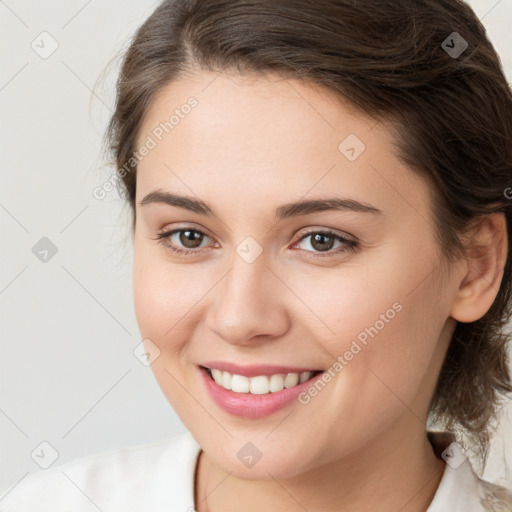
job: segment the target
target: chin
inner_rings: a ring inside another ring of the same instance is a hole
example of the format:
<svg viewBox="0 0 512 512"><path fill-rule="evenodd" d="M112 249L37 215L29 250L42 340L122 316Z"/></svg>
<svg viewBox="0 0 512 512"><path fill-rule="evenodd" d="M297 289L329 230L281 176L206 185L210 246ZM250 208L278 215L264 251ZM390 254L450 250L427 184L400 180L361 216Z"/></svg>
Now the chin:
<svg viewBox="0 0 512 512"><path fill-rule="evenodd" d="M246 480L271 480L276 479L281 480L295 477L315 467L314 462L308 459L302 449L306 444L306 440L302 441L297 440L297 447L284 445L281 439L278 444L265 440L266 432L260 436L262 441L258 441L257 436L246 436L242 438L235 438L223 443L216 443L212 446L207 444L201 444L210 461L234 477ZM251 437L254 441L249 441Z"/></svg>

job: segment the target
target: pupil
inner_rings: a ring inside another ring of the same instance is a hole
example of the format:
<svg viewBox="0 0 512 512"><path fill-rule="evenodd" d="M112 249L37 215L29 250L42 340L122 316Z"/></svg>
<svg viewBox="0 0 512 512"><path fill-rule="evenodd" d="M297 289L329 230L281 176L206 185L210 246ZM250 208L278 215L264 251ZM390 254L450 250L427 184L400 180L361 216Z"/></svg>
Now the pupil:
<svg viewBox="0 0 512 512"><path fill-rule="evenodd" d="M331 249L333 244L333 240L331 236L330 235L322 234L315 234L314 238L313 236L312 246L316 249L321 250L319 251L327 250ZM332 243L326 244L329 246L327 247L321 243L317 247L317 242L325 241L325 239L330 239Z"/></svg>
<svg viewBox="0 0 512 512"><path fill-rule="evenodd" d="M202 240L202 234L195 231L190 230L186 230L181 232L180 237L180 241L185 247L190 248L195 248L199 246ZM194 244L194 242L199 242L198 244ZM191 241L193 243L189 245Z"/></svg>

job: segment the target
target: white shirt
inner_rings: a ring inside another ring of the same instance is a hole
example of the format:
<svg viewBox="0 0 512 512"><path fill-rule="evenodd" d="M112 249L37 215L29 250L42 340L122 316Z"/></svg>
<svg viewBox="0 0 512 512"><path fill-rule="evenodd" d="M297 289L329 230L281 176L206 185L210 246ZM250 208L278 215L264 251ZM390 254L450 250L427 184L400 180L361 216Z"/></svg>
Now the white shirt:
<svg viewBox="0 0 512 512"><path fill-rule="evenodd" d="M70 462L30 474L12 488L4 491L0 498L0 512L194 512L194 476L200 448L189 431L166 440L123 448L81 457ZM467 459L456 469L447 464L438 489L427 512L512 512L512 502L483 506L481 499L492 502L498 488L478 479Z"/></svg>

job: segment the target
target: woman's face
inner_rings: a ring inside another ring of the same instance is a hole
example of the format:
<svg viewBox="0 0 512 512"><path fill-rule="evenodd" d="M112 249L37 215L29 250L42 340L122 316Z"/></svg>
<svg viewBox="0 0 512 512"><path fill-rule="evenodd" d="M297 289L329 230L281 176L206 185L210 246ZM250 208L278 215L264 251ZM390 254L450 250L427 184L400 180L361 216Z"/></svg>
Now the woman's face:
<svg viewBox="0 0 512 512"><path fill-rule="evenodd" d="M455 288L446 273L441 280L441 260L434 236L429 185L398 160L391 135L384 124L362 116L320 88L277 77L254 78L204 73L169 84L156 98L145 118L136 146L146 155L138 165L134 246L134 298L137 321L152 362L151 367L164 394L213 463L243 478L291 477L341 458L373 457L414 432L424 432L428 405L455 321L449 316ZM267 393L268 385L294 385L294 377L270 377L309 370L325 372L299 385ZM222 389L201 367L211 367L229 388L227 369L238 375L230 383L239 391L250 385L250 395ZM187 208L150 194L155 191L206 203L211 213L203 207ZM312 208L292 207L293 202L332 201ZM158 234L182 229L158 241Z"/></svg>

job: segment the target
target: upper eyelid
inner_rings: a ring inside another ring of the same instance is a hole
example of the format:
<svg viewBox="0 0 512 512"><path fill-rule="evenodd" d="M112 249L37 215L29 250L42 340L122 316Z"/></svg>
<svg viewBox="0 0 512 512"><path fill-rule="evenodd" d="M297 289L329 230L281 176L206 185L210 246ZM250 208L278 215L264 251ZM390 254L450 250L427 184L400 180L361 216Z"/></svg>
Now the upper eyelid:
<svg viewBox="0 0 512 512"><path fill-rule="evenodd" d="M321 227L315 227L311 227L303 228L297 232L297 237L301 238L305 236L309 235L313 233L325 233L334 235L349 239L355 241L358 239L356 237L347 233L341 232L333 228ZM211 238L212 238L205 229L193 226L194 225L186 225L182 227L179 226L167 229L165 228L158 230L158 234L169 234L187 230L199 232Z"/></svg>
<svg viewBox="0 0 512 512"><path fill-rule="evenodd" d="M303 237L318 233L324 233L333 236L342 238L348 241L354 242L358 241L356 237L347 233L341 232L332 228L320 228L313 227L309 228L305 228L299 231L297 236L300 241Z"/></svg>
<svg viewBox="0 0 512 512"><path fill-rule="evenodd" d="M358 242L357 238L352 235L346 234L330 228L308 227L310 228L304 228L299 231L297 235L297 240L293 243L296 244L311 235L321 233L329 235L347 242L348 243L357 244ZM213 238L204 230L190 225L186 226L160 230L158 234L159 237L165 236L169 238L177 233L184 231L194 231L202 234L213 240ZM188 250L192 251L197 251L202 248L197 248Z"/></svg>
<svg viewBox="0 0 512 512"><path fill-rule="evenodd" d="M340 254L341 255L357 252L361 243L358 238L351 235L340 234L331 228L326 228L311 227L304 228L299 232L300 234L295 242L293 242L292 247L296 246L311 235L318 233L323 233L334 238L342 244L342 248L334 249L332 248L327 251L323 252L310 251L306 249L300 249L300 251L305 253L315 260L319 261L323 258L335 257ZM190 248L174 247L165 239L169 239L175 234L187 230L200 232L212 239L209 235L202 230L191 226L185 226L169 229L161 230L156 238L162 245L167 246L170 251L184 255L198 256L204 253L207 247ZM215 243L218 248L218 242L213 242Z"/></svg>
<svg viewBox="0 0 512 512"><path fill-rule="evenodd" d="M157 236L174 234L178 232L185 231L193 231L201 233L207 236L211 239L214 238L208 234L207 230L197 227L193 225L184 225L186 226L171 227L167 228L167 227L162 228L157 231Z"/></svg>

